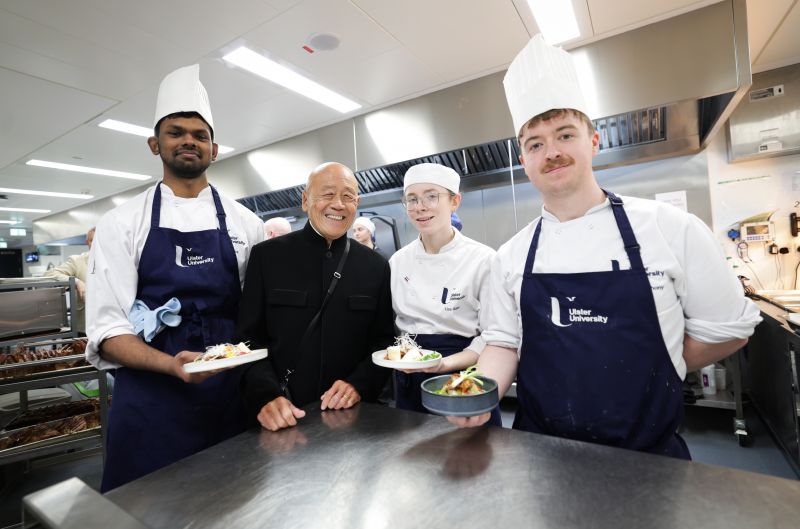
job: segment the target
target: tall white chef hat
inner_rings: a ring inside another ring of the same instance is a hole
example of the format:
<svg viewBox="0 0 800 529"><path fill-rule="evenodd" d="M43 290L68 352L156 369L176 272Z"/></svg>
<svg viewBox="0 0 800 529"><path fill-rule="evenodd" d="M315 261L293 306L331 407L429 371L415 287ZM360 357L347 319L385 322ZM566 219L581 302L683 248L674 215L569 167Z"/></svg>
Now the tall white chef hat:
<svg viewBox="0 0 800 529"><path fill-rule="evenodd" d="M409 168L404 177L404 192L409 186L419 183L431 183L439 185L455 193L459 192L460 177L458 173L450 168L439 164L431 163L420 163Z"/></svg>
<svg viewBox="0 0 800 529"><path fill-rule="evenodd" d="M213 130L214 126L208 96L206 90L199 79L199 63L186 67L180 68L170 73L162 80L158 92L154 122L154 128L161 119L169 115L181 112L197 112Z"/></svg>
<svg viewBox="0 0 800 529"><path fill-rule="evenodd" d="M560 48L548 45L541 34L536 34L517 55L509 67L503 81L507 102L510 110L515 131L518 135L525 124L532 118L549 110L556 109L575 109L589 116L588 111L580 86L575 66L569 53Z"/></svg>
<svg viewBox="0 0 800 529"><path fill-rule="evenodd" d="M362 216L358 216L353 223L353 227L360 225L367 229L370 233L374 235L375 231L375 224L370 220L366 217Z"/></svg>

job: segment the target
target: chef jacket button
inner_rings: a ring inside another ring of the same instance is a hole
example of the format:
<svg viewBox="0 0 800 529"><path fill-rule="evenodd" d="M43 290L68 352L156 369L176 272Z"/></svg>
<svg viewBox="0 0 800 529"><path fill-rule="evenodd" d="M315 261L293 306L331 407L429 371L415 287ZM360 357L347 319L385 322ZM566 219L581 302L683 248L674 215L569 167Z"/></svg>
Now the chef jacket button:
<svg viewBox="0 0 800 529"><path fill-rule="evenodd" d="M558 229L554 232L558 235L562 234L561 233L561 230L559 229Z"/></svg>
<svg viewBox="0 0 800 529"><path fill-rule="evenodd" d="M332 256L332 252L329 250L325 252L327 253L325 254L326 258L331 258Z"/></svg>

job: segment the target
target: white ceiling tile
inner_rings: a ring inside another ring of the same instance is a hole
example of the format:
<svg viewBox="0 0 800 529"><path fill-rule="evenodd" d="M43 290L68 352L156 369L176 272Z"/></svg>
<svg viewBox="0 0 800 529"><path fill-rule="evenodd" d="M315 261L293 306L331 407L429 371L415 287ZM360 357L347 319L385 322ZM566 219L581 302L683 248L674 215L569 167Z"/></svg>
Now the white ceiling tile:
<svg viewBox="0 0 800 529"><path fill-rule="evenodd" d="M595 35L601 35L605 33L612 33L619 29L639 25L644 21L654 21L659 18L680 14L691 8L697 8L717 2L721 0L708 1L688 0L586 0L588 5Z"/></svg>
<svg viewBox="0 0 800 529"><path fill-rule="evenodd" d="M473 77L479 73L495 71L508 65L516 54L529 41L529 35L512 2L487 2L483 0L442 0L435 2L424 0L412 0L401 2L387 2L380 0L352 0L419 59L448 81Z"/></svg>
<svg viewBox="0 0 800 529"><path fill-rule="evenodd" d="M340 78L338 83L344 91L371 105L376 106L407 97L430 89L445 82L444 77L438 75L427 65L418 59L405 48L396 48L362 62L351 64L347 75ZM333 77L337 72L321 70L323 77Z"/></svg>
<svg viewBox="0 0 800 529"><path fill-rule="evenodd" d="M114 101L0 68L0 84L3 88L3 96L0 100L0 142L0 168L52 141L112 106Z"/></svg>
<svg viewBox="0 0 800 529"><path fill-rule="evenodd" d="M788 10L795 2L795 0L747 0L748 39L750 50L751 62L754 62L763 50L767 42L772 36L781 21L786 15Z"/></svg>
<svg viewBox="0 0 800 529"><path fill-rule="evenodd" d="M783 21L768 41L762 51L755 59L754 65L757 72L784 66L791 64L800 63L800 6L795 2Z"/></svg>

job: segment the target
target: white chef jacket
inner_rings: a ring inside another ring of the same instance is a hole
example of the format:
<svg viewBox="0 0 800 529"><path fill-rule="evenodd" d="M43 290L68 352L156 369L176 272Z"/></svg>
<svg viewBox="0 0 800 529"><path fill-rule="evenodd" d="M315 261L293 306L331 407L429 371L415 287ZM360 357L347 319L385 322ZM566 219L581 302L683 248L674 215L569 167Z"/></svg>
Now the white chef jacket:
<svg viewBox="0 0 800 529"><path fill-rule="evenodd" d="M679 376L684 379L686 372L683 350L684 332L700 342L715 343L749 337L761 319L757 306L743 295L743 289L726 262L721 249L709 228L697 217L665 203L623 196L625 210L641 250L641 256L649 277L664 342ZM568 273L612 271L612 259L617 261L622 271L631 268L608 198L603 203L591 209L582 217L562 223L542 207L542 216L525 227L501 247L493 261L490 281L492 289L487 305L487 327L483 334L486 343L519 350L522 334L520 294L527 254L538 222L543 222L533 269L533 273Z"/></svg>
<svg viewBox="0 0 800 529"><path fill-rule="evenodd" d="M396 324L401 332L412 334L451 334L474 338L468 348L480 354L486 345L480 334L485 327L481 307L482 301L488 298L490 264L495 251L491 248L469 238L454 230L455 235L452 241L441 248L438 254L427 254L419 237L398 251L390 258L392 303L396 318Z"/></svg>
<svg viewBox="0 0 800 529"><path fill-rule="evenodd" d="M128 320L128 314L135 299L138 283L138 265L150 228L151 214L155 185L120 206L106 213L99 221L90 253L87 280L86 314L88 342L86 353L87 360L101 370L120 366L102 359L97 353L102 340L125 334L135 334L132 325ZM160 226L184 232L200 231L220 228L210 187L204 188L196 198L177 198L168 186L161 184L161 201ZM226 223L238 262L240 283L244 282L247 261L252 247L264 239L263 222L244 206L220 193L220 199L226 215Z"/></svg>

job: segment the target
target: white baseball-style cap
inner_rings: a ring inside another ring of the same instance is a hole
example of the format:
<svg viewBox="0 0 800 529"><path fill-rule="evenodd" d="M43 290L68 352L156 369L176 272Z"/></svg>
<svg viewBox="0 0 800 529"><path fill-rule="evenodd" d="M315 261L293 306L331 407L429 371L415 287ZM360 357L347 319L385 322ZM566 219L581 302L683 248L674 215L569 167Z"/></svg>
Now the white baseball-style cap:
<svg viewBox="0 0 800 529"><path fill-rule="evenodd" d="M459 193L460 175L453 169L439 164L431 163L422 163L412 166L406 173L404 179L404 192L409 186L419 183L430 183L439 185L455 193Z"/></svg>
<svg viewBox="0 0 800 529"><path fill-rule="evenodd" d="M548 45L541 34L536 34L516 56L509 67L503 81L506 97L516 134L519 135L522 128L533 117L553 109L572 109L577 110L589 116L588 109L580 86L576 69L572 58L569 53L560 48Z"/></svg>
<svg viewBox="0 0 800 529"><path fill-rule="evenodd" d="M353 227L360 225L367 229L371 234L375 234L375 224L370 220L367 217L361 216L356 218L353 224Z"/></svg>
<svg viewBox="0 0 800 529"><path fill-rule="evenodd" d="M214 126L208 96L206 90L199 79L199 63L186 67L180 68L170 73L162 80L159 89L153 126L166 116L181 112L197 112L213 130Z"/></svg>

